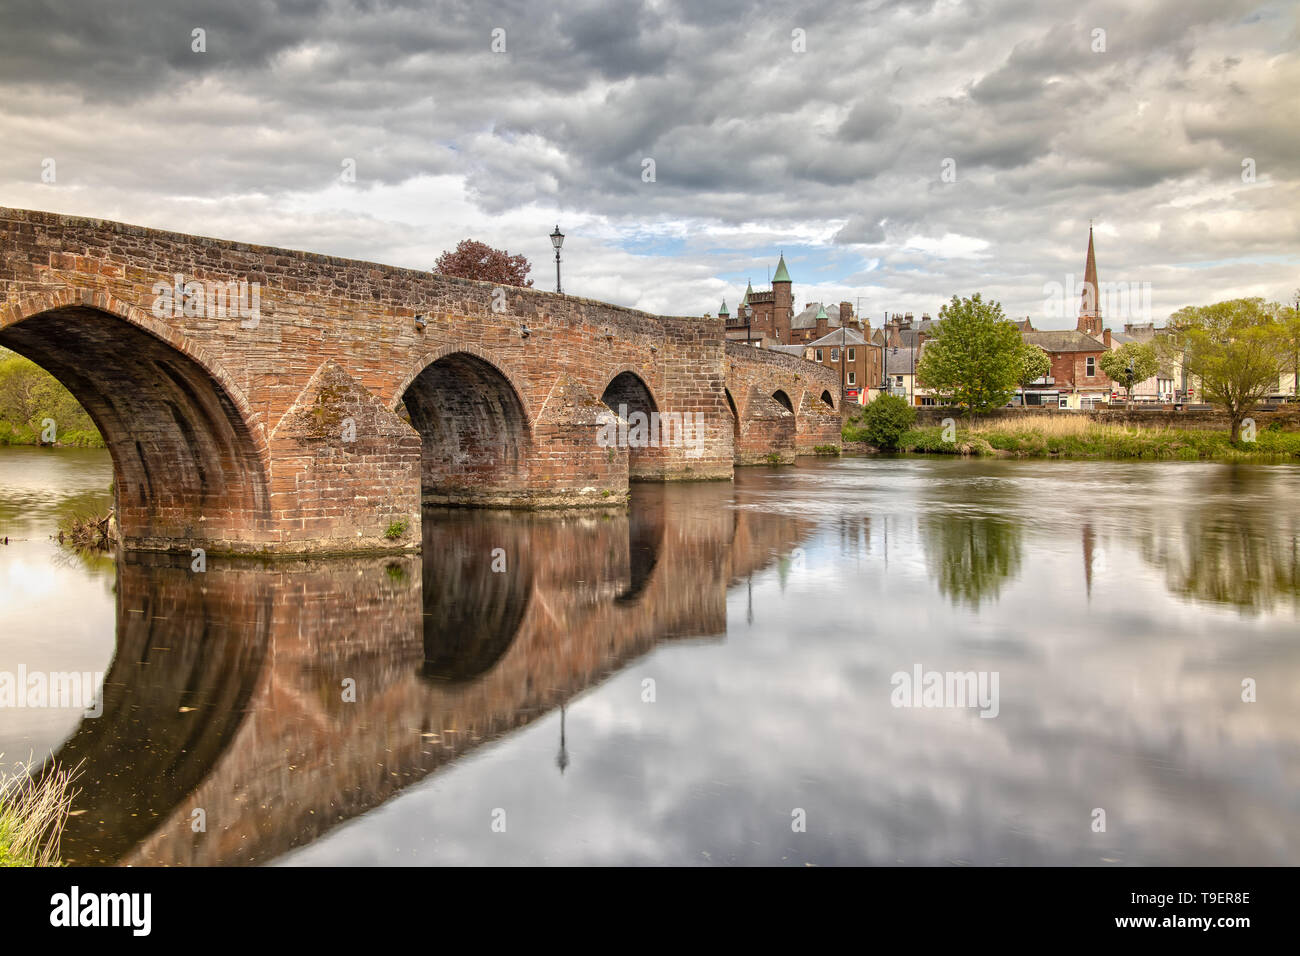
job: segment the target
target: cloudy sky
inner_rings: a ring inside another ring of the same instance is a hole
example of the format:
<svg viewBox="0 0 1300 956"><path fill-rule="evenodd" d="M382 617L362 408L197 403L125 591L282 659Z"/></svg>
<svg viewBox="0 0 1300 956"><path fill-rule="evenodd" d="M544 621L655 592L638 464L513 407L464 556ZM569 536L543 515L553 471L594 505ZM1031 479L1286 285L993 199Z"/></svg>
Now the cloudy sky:
<svg viewBox="0 0 1300 956"><path fill-rule="evenodd" d="M748 278L760 289L784 249L798 301L851 299L877 323L886 311L935 312L949 296L980 291L1042 327L1073 327L1073 317L1051 318L1044 288L1082 273L1089 219L1095 219L1101 280L1150 283L1153 319L1180 307L1241 295L1287 298L1300 283L1300 4L1211 0L1072 2L919 0L761 4L740 0L624 0L546 5L522 1L457 3L320 0L135 4L117 0L6 0L0 45L0 205L50 210L422 268L467 235L530 257L538 286L553 289L552 227L565 230L565 291L662 313L699 314L736 302Z"/></svg>

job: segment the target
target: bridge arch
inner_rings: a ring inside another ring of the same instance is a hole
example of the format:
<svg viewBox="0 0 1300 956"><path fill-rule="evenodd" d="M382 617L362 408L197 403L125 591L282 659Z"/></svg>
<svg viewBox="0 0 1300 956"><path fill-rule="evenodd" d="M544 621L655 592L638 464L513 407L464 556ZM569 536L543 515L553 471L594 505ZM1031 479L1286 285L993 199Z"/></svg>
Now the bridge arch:
<svg viewBox="0 0 1300 956"><path fill-rule="evenodd" d="M660 434L659 423L650 418L659 414L659 405L649 387L639 373L630 368L624 368L607 381L600 400L612 411L619 415L626 413L629 422L628 473L629 481L661 478L663 471L663 457L661 441L667 438ZM643 434L656 444L642 446L633 436ZM635 426L644 420L643 432L638 432ZM639 413L644 419L632 419Z"/></svg>
<svg viewBox="0 0 1300 956"><path fill-rule="evenodd" d="M498 361L476 348L450 347L436 351L418 372L411 376L396 395L395 406L404 405L411 424L421 436L421 486L423 502L431 504L473 504L502 507L526 502L529 495L529 464L533 448L531 418L522 392Z"/></svg>
<svg viewBox="0 0 1300 956"><path fill-rule="evenodd" d="M778 389L770 396L789 412L794 413L794 406L788 394L782 389Z"/></svg>
<svg viewBox="0 0 1300 956"><path fill-rule="evenodd" d="M130 550L187 549L195 545L239 547L258 543L269 530L271 512L265 438L242 392L210 354L189 342L183 334L111 295L64 290L24 300L0 321L0 345L30 359L58 379L86 410L103 437L113 460L116 515L124 546Z"/></svg>
<svg viewBox="0 0 1300 956"><path fill-rule="evenodd" d="M740 417L738 408L730 390L724 386L724 395L731 415L733 430L733 449L735 444L739 440L740 430Z"/></svg>
<svg viewBox="0 0 1300 956"><path fill-rule="evenodd" d="M828 408L835 409L835 404L833 398L829 389L821 391L820 399Z"/></svg>

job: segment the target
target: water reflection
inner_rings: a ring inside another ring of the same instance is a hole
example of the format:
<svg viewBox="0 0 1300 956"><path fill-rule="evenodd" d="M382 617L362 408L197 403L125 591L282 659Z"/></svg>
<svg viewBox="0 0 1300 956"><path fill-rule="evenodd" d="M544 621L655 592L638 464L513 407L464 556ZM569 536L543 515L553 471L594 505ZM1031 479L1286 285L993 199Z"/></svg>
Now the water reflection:
<svg viewBox="0 0 1300 956"><path fill-rule="evenodd" d="M1162 571L1167 588L1175 594L1211 603L1230 605L1252 613L1280 607L1300 608L1300 511L1294 499L1277 498L1276 474L1267 469L1227 465L1205 480L1201 493L1189 501L1163 502L1158 518L1133 527L1133 536L1141 558Z"/></svg>
<svg viewBox="0 0 1300 956"><path fill-rule="evenodd" d="M128 560L118 568L118 652L105 682L104 715L83 723L58 753L59 762L83 762L82 795L64 838L65 857L70 863L241 864L268 861L377 805L448 762L543 715L668 638L721 636L725 631L727 581L765 566L811 522L730 510L728 485L703 485L675 495L673 508L664 507L663 489L648 489L630 515L436 513L426 515L424 556L273 564L209 559L207 573L192 574L186 562ZM195 833L196 809L202 811L207 830ZM570 761L561 739L560 770Z"/></svg>
<svg viewBox="0 0 1300 956"><path fill-rule="evenodd" d="M108 640L96 669L108 670L99 720L34 711L0 712L0 749L61 740L60 760L85 762L81 791L63 848L70 861L142 864L553 862L932 863L1293 863L1300 851L1300 717L1296 561L1300 468L881 459L744 471L734 484L638 485L629 514L427 513L423 556L261 563L212 560L200 575L183 562L130 558L104 570L58 565L36 522L24 541L0 555L0 592L10 607L0 666L59 669L51 653ZM890 675L919 663L928 668L1000 672L1000 716L892 707ZM490 833L489 811L510 807L510 838ZM790 808L809 810L809 833L791 835ZM1108 808L1109 833L1090 832L1092 807ZM1259 679L1258 703L1240 702L1242 677ZM38 573L58 585L47 595L33 588ZM645 679L657 681L657 703L644 701ZM44 719L43 737L21 728Z"/></svg>
<svg viewBox="0 0 1300 956"><path fill-rule="evenodd" d="M958 515L929 513L921 518L921 527L928 568L938 590L956 606L960 603L977 611L983 602L996 599L1006 583L1017 576L1021 568L1024 546L1023 530L1016 521L993 515Z"/></svg>

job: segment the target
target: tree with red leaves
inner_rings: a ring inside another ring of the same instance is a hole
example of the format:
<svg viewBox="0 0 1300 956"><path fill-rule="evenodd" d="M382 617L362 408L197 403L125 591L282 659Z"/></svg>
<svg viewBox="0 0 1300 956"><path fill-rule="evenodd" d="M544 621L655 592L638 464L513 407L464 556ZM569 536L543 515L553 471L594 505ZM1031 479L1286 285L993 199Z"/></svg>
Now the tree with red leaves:
<svg viewBox="0 0 1300 956"><path fill-rule="evenodd" d="M445 275L497 283L503 285L531 287L534 282L526 277L533 267L523 255L509 255L507 251L495 249L481 242L465 239L460 242L454 250L444 252L436 261L433 271Z"/></svg>

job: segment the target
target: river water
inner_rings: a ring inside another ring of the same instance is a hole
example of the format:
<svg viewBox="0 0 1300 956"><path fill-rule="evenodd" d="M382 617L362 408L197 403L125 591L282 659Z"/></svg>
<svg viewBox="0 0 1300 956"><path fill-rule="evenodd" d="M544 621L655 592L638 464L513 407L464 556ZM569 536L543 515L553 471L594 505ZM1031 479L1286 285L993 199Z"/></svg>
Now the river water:
<svg viewBox="0 0 1300 956"><path fill-rule="evenodd" d="M889 458L803 461L794 467L743 469L734 483L636 487L628 514L540 515L429 511L422 556L264 563L211 559L201 574L184 558L79 559L48 539L61 515L106 503L112 468L105 452L0 448L0 672L96 674L95 717L75 707L0 707L0 749L6 763L32 755L82 767L63 850L68 862L134 864L1098 864L1296 864L1300 853L1300 474L1297 466ZM903 674L972 673L990 695L982 701L904 694Z"/></svg>

